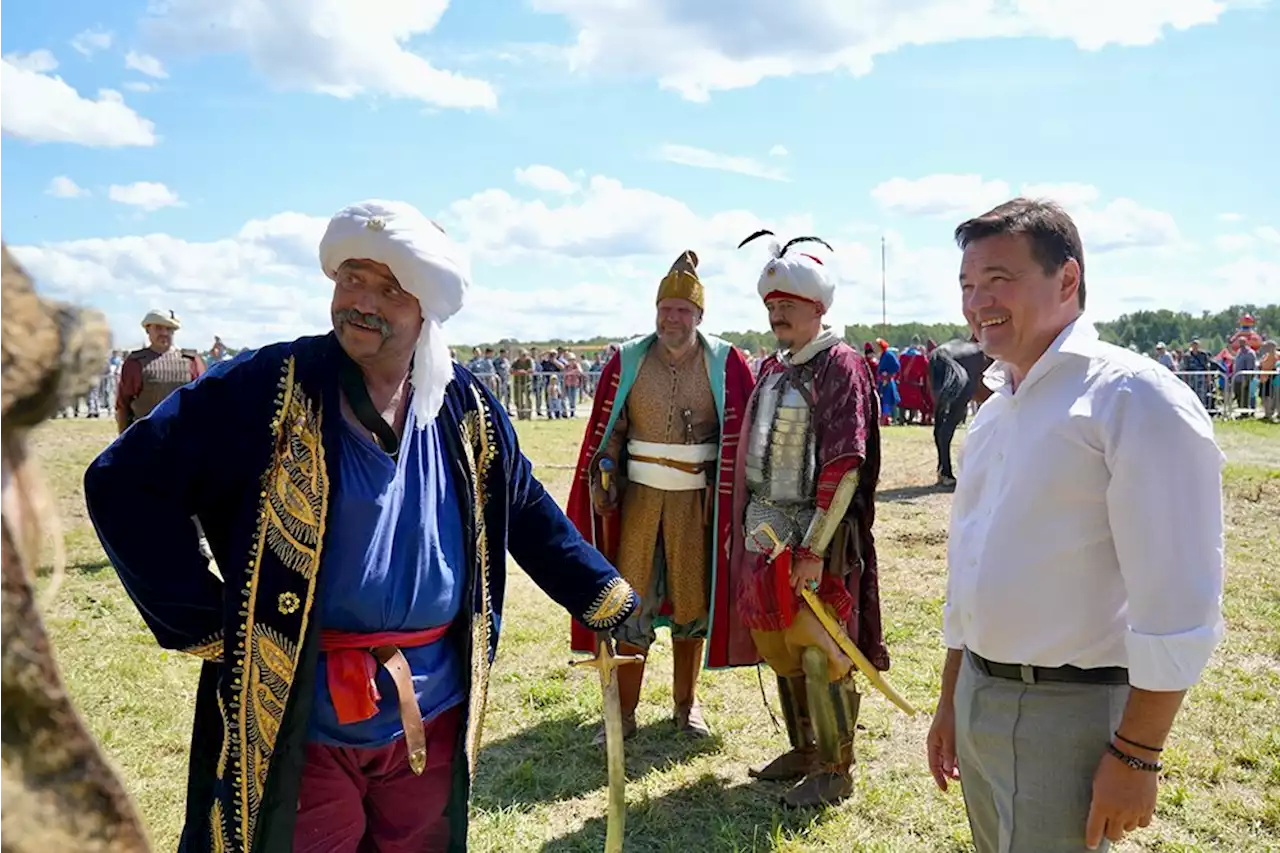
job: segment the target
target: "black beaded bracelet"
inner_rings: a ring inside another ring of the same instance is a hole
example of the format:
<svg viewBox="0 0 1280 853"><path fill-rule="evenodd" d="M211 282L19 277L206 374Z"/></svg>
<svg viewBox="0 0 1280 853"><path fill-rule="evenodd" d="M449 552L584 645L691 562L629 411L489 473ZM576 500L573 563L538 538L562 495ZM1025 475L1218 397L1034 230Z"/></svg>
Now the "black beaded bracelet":
<svg viewBox="0 0 1280 853"><path fill-rule="evenodd" d="M1151 752L1159 753L1163 751L1163 747L1153 747L1137 742L1119 734L1117 729L1113 735L1118 739L1131 746Z"/></svg>
<svg viewBox="0 0 1280 853"><path fill-rule="evenodd" d="M1163 768L1161 762L1148 762L1126 753L1121 750L1108 740L1107 745L1108 751L1116 758L1131 768L1139 771L1157 773L1161 772Z"/></svg>

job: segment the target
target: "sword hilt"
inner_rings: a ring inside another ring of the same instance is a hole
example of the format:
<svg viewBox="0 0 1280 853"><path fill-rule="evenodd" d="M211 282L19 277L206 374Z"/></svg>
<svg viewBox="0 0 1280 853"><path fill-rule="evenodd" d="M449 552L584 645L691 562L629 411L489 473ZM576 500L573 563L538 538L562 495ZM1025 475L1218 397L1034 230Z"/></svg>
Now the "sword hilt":
<svg viewBox="0 0 1280 853"><path fill-rule="evenodd" d="M770 555L770 561L775 560L785 551L787 547L786 543L782 541L770 523L766 522L761 522L750 534L750 539L756 539L758 534L762 534L770 540L773 546L773 549Z"/></svg>
<svg viewBox="0 0 1280 853"><path fill-rule="evenodd" d="M618 655L614 652L612 640L605 634L598 639L596 655L592 657L572 659L568 662L570 666L589 666L598 670L602 678L606 683L611 680L613 671L623 665L644 662L645 658L640 655Z"/></svg>

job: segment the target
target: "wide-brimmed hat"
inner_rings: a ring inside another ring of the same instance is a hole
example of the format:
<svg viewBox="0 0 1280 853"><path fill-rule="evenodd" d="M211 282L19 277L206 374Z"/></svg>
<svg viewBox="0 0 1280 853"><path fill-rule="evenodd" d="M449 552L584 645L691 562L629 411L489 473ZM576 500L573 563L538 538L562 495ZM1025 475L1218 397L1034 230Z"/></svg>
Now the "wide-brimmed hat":
<svg viewBox="0 0 1280 853"><path fill-rule="evenodd" d="M111 343L110 331L106 319L100 312L44 299L38 296L28 275L4 246L3 254L3 377L3 417L5 426L33 427L83 395L100 380Z"/></svg>
<svg viewBox="0 0 1280 853"><path fill-rule="evenodd" d="M151 325L155 325L167 327L175 330L180 329L181 325L180 321L172 310L166 313L158 309L151 309L144 317L141 324L144 328Z"/></svg>

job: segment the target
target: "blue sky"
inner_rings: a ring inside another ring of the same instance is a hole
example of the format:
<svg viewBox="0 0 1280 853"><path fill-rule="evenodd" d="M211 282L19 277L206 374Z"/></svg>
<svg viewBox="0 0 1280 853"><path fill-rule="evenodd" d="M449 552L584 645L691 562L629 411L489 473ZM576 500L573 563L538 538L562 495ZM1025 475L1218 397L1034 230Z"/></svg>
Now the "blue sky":
<svg viewBox="0 0 1280 853"><path fill-rule="evenodd" d="M754 287L764 249L735 251L737 241L758 226L830 239L841 281L833 322L875 321L880 317L880 240L887 242L890 320L959 320L954 223L1023 190L1062 200L1082 227L1093 316L1104 319L1138 308L1217 309L1238 300L1275 301L1280 290L1280 172L1274 152L1280 124L1273 80L1280 79L1280 12L1267 1L1159 0L821 2L595 0L253 0L169 0L165 2L9 2L3 5L2 234L45 291L104 309L122 345L137 345L147 308L175 309L185 320L182 342L205 347L215 334L238 346L324 329L329 288L316 263L316 243L329 214L370 196L404 199L435 217L472 251L476 281L468 305L447 329L457 343L512 336L630 334L647 328L657 281L682 248L698 251L709 293L708 330L764 327Z"/></svg>

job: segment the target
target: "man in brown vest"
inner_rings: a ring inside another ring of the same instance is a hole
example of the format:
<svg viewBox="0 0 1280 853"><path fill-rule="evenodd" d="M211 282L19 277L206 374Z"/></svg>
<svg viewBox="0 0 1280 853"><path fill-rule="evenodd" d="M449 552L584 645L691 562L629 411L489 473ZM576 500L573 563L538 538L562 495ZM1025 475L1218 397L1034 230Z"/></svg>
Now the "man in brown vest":
<svg viewBox="0 0 1280 853"><path fill-rule="evenodd" d="M142 319L142 325L148 335L149 347L131 352L122 365L116 400L116 418L119 432L123 433L132 423L146 416L173 391L200 377L205 371L205 364L196 350L173 348L173 334L181 325L172 311L166 315L158 310L152 310Z"/></svg>

